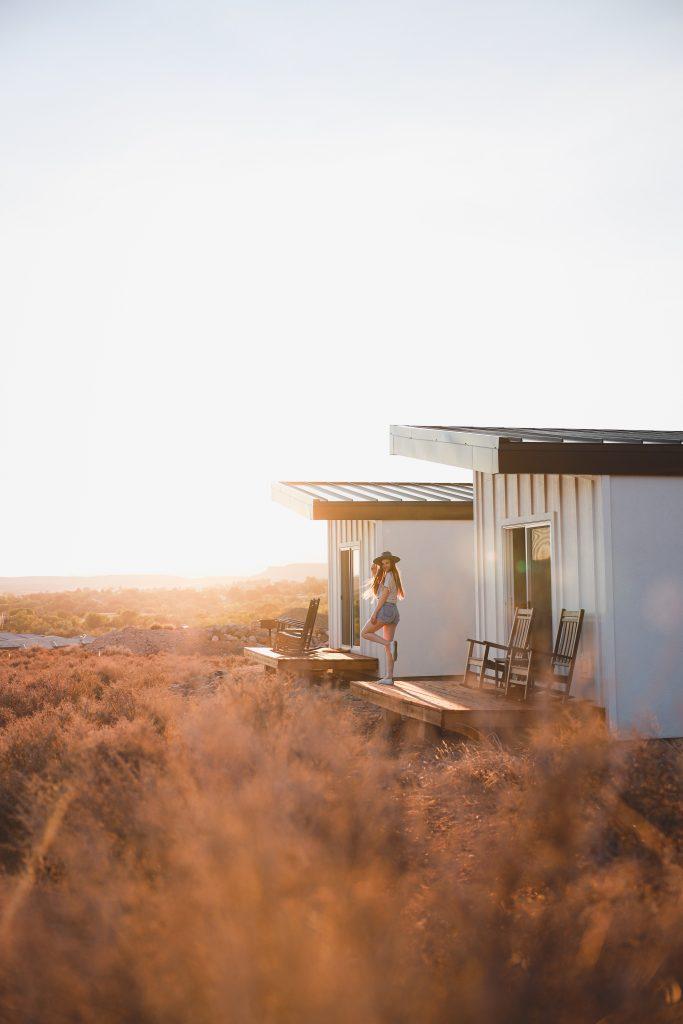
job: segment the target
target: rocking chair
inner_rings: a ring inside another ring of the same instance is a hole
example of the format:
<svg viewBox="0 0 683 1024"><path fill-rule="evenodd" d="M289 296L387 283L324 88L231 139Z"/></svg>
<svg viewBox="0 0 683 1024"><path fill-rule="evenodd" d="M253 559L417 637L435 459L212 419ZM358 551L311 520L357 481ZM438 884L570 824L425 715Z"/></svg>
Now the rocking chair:
<svg viewBox="0 0 683 1024"><path fill-rule="evenodd" d="M273 652L290 655L303 655L314 649L313 636L314 628L320 602L320 598L311 599L305 620L301 622L291 621L279 623L273 646Z"/></svg>
<svg viewBox="0 0 683 1024"><path fill-rule="evenodd" d="M491 641L468 638L468 649L463 683L470 686L470 678L476 681L479 688L488 682L493 683L496 688L502 687L505 683L508 667L512 661L523 661L522 652L527 650L534 614L533 608L516 608L507 645ZM491 654L492 649L505 652L503 656L495 656ZM475 645L484 649L480 655L474 653Z"/></svg>

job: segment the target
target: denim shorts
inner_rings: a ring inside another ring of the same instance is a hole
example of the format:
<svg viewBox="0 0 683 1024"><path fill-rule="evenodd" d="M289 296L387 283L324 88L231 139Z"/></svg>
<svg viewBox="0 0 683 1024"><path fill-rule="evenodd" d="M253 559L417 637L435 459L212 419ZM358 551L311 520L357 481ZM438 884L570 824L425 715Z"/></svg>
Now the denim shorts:
<svg viewBox="0 0 683 1024"><path fill-rule="evenodd" d="M397 605L393 603L386 602L384 604L377 614L377 621L383 624L397 624L400 619L399 613Z"/></svg>

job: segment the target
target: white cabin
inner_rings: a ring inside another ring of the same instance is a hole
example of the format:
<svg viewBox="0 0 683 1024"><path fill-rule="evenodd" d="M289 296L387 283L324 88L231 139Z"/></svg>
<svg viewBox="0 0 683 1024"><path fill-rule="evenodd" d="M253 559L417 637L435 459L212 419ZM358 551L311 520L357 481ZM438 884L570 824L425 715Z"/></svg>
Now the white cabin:
<svg viewBox="0 0 683 1024"><path fill-rule="evenodd" d="M406 600L399 602L400 677L454 675L464 672L465 640L474 627L474 544L472 484L443 484L367 482L281 482L272 485L273 499L309 518L328 521L329 647L377 656L378 647L360 638L361 629L371 614L373 601L362 595L370 576L373 557L388 548L402 558L399 567L406 591Z"/></svg>
<svg viewBox="0 0 683 1024"><path fill-rule="evenodd" d="M683 432L648 432L404 426L391 426L391 452L469 469L474 473L474 581L477 637L505 642L515 605L534 605L538 627L536 644L550 650L562 608L585 609L586 615L572 691L575 696L592 699L605 708L610 726L624 733L634 728L661 737L683 737ZM446 607L459 608L461 596L453 592Z"/></svg>

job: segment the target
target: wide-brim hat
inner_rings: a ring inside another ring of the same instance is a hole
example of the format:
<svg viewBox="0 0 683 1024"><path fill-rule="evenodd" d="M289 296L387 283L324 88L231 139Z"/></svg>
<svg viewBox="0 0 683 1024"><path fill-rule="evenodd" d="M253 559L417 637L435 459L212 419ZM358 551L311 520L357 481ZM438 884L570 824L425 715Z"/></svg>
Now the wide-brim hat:
<svg viewBox="0 0 683 1024"><path fill-rule="evenodd" d="M392 560L394 564L400 561L400 557L391 553L390 551L384 551L373 559L373 564L381 565L381 563L384 559L388 559Z"/></svg>

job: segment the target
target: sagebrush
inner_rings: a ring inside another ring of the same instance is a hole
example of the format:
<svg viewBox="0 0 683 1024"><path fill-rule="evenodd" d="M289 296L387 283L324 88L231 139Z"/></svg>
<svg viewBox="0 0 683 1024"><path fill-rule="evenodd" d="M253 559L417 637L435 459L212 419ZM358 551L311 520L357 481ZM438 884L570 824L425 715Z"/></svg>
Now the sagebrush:
<svg viewBox="0 0 683 1024"><path fill-rule="evenodd" d="M434 1022L636 1022L676 1020L683 976L680 786L681 757L676 744L617 744L600 731L566 725L537 735L525 749L449 744L430 751L397 746L373 716L343 694L267 678L240 662L205 657L104 655L80 650L11 654L0 662L0 895L0 1020L46 1022L213 1024L220 1022Z"/></svg>

